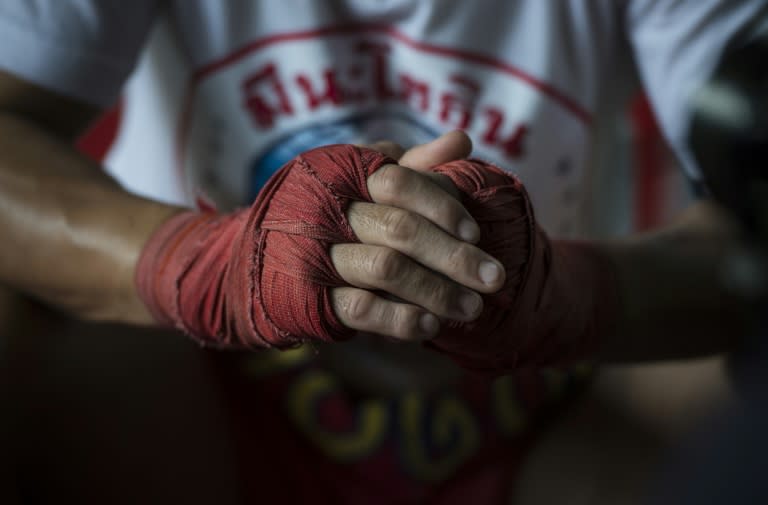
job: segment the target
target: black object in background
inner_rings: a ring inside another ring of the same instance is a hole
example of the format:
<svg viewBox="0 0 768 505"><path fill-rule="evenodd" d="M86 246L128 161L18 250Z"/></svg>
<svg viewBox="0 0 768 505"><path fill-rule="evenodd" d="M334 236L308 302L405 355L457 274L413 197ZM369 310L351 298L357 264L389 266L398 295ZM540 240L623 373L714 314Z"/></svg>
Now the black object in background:
<svg viewBox="0 0 768 505"><path fill-rule="evenodd" d="M665 469L654 504L671 505L751 505L768 503L768 306L766 302L768 258L768 33L742 46L735 47L725 53L713 77L696 96L689 140L711 196L733 212L744 225L745 233L743 249L734 252L733 261L741 266L742 279L731 279L736 289L742 284L745 303L752 303L762 324L756 332L746 337L744 349L734 359L734 378L738 396L735 404L699 432Z"/></svg>
<svg viewBox="0 0 768 505"><path fill-rule="evenodd" d="M758 214L765 210L766 188L768 184L768 33L743 46L726 51L714 75L695 96L689 142L702 173L706 185L713 196L734 213L747 227L747 232L755 239L768 240L768 236L758 236L768 233L766 229L758 229L759 221L768 221L768 216Z"/></svg>

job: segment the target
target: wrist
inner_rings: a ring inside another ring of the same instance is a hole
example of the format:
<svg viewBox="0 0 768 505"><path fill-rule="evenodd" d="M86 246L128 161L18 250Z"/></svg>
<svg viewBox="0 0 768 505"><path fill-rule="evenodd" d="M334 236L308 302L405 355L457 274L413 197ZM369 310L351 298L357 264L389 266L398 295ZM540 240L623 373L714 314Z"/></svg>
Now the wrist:
<svg viewBox="0 0 768 505"><path fill-rule="evenodd" d="M178 249L185 250L197 242L200 231L207 219L213 216L190 211L184 211L172 215L155 229L145 244L137 261L134 276L134 283L138 296L155 322L162 326L185 329L180 319L177 303L177 296L174 292L179 274L171 271L180 269L181 263L171 255Z"/></svg>
<svg viewBox="0 0 768 505"><path fill-rule="evenodd" d="M558 240L552 242L552 281L551 290L553 298L552 305L563 307L567 312L563 317L559 331L569 335L561 350L561 358L566 362L600 359L602 349L606 341L616 330L622 303L617 280L616 268L610 256L597 243L582 241Z"/></svg>
<svg viewBox="0 0 768 505"><path fill-rule="evenodd" d="M597 245L578 242L552 241L536 222L530 199L522 183L496 167L474 160L449 164L439 167L464 194L466 207L481 225L482 237L478 245L501 262L507 271L505 285L498 292L484 296L485 306L483 314L473 323L449 326L429 345L451 356L464 367L493 375L509 373L517 369L568 365L575 362L598 357L602 343L613 327L618 305L616 282L611 261Z"/></svg>
<svg viewBox="0 0 768 505"><path fill-rule="evenodd" d="M355 236L345 216L346 204L353 199L367 200L366 180L369 174L388 160L383 155L340 144L310 151L292 161L271 177L250 207L227 214L184 212L174 216L157 229L144 247L136 269L136 290L158 322L181 330L201 344L222 348L254 349L265 348L290 348L310 340L336 341L352 337L353 331L342 324L332 309L332 289L346 285L334 268L329 252L331 244L354 242Z"/></svg>

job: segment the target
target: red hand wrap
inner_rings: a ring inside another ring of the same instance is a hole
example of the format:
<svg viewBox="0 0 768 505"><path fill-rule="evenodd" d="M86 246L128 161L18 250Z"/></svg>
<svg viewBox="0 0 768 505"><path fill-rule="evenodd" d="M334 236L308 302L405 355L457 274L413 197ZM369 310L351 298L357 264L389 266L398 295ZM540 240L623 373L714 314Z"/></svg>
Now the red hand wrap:
<svg viewBox="0 0 768 505"><path fill-rule="evenodd" d="M350 200L371 201L366 184L367 177L385 163L395 163L378 152L347 145L336 145L310 151L290 162L271 178L250 208L227 214L184 212L169 220L155 232L145 247L137 266L136 279L139 295L158 321L175 326L205 345L242 348L289 347L310 339L337 340L350 337L352 332L341 324L333 312L330 297L330 288L345 285L333 266L329 254L330 244L358 241L344 215Z"/></svg>
<svg viewBox="0 0 768 505"><path fill-rule="evenodd" d="M137 267L137 291L158 320L177 327L203 343L224 347L288 347L313 338L336 340L350 337L352 332L341 325L331 308L330 289L345 284L333 268L329 255L330 244L358 241L344 215L350 200L371 201L366 184L367 177L390 159L376 152L340 144L313 150L295 159L272 177L251 207L228 215L188 212L177 215L159 228L145 247ZM480 224L482 236L479 246L505 264L508 279L500 292L485 297L485 311L474 324L451 324L431 345L453 357L466 367L492 373L502 373L516 367L562 363L589 355L610 325L616 297L612 271L607 262L588 246L562 242L552 243L535 222L528 195L519 180L490 165L477 161L457 161L438 167L465 195L465 206Z"/></svg>
<svg viewBox="0 0 768 505"><path fill-rule="evenodd" d="M505 284L499 292L485 297L484 313L475 321L467 324L452 323L429 345L451 356L464 367L493 374L500 374L520 367L564 364L592 356L601 339L610 330L616 310L617 297L613 269L610 262L589 245L570 242L552 242L536 223L528 195L520 181L495 166L476 160L452 162L438 167L434 171L447 175L465 196L463 203L481 227L481 239L478 246L502 262L505 267L507 276Z"/></svg>

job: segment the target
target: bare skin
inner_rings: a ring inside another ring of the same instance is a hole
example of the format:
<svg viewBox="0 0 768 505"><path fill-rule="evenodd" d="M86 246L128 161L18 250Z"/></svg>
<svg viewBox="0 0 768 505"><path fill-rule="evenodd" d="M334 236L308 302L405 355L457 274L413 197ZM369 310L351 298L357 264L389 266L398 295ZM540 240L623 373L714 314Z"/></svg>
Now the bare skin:
<svg viewBox="0 0 768 505"><path fill-rule="evenodd" d="M4 75L0 79L0 236L8 246L0 248L0 281L82 319L115 321L146 325L153 324L133 288L133 268L144 243L157 226L178 210L126 194L95 164L76 154L70 144L98 111ZM460 313L456 296L463 292L487 292L474 275L485 256L458 239L462 210L449 186L416 172L441 162L465 156L468 151L466 138L458 136L406 152L390 143L375 146L392 154L401 167L390 169L396 179L409 178L403 189L419 183L450 209L452 218L444 222L430 213L433 204L410 209L386 188L386 180L372 181L371 194L382 188L376 208L357 205L350 208L350 221L365 243L352 249L347 244L335 247L333 253L336 266L353 287L337 291L335 301L340 319L357 330L413 342L429 336L419 329L419 318L424 315L468 317ZM626 241L602 245L617 265L624 303L616 338L606 342L601 356L607 361L629 361L703 355L730 350L745 320L737 302L719 287L717 268L731 241L733 227L706 203L667 230ZM358 345L360 353L372 347L379 357L386 352L430 384L440 383L440 377L457 373L444 359L414 346L392 346L387 339L369 337ZM439 280L446 295L436 298L431 293L407 293L409 304L372 295L370 288L388 291L398 299L397 284L387 276L375 275L382 257L399 264L407 274L431 278L432 272L420 264L451 271ZM466 258L462 265L441 266L433 253L419 247L386 222L420 222L419 232L438 239L447 252L460 244ZM375 383L380 371L362 368L347 372L351 382ZM344 352L357 352L346 345L324 355L332 362L345 363ZM387 386L397 390L414 382L399 380ZM421 199L421 191L408 202ZM403 210L411 210L407 218L402 218Z"/></svg>
<svg viewBox="0 0 768 505"><path fill-rule="evenodd" d="M94 111L7 76L0 80L0 147L5 152L0 159L0 235L17 245L0 253L0 278L12 286L86 319L151 324L152 320L133 288L134 266L142 248L153 231L179 209L145 200L122 191L98 166L75 153L69 143L83 127ZM478 248L457 238L463 229L475 241L478 235L477 225L455 197L444 190L433 178L398 165L384 166L367 181L375 203L351 205L347 216L360 237L376 237L368 243L342 245L333 250L334 265L349 284L369 289L341 288L334 291L334 305L341 320L351 328L406 340L421 339L434 335L440 326L435 316L467 320L477 317L482 306L477 292L495 292L503 283L502 265ZM21 102L39 103L50 102L50 115L76 118L68 124L52 126L42 123L35 114L19 112ZM373 295L370 288L391 292L394 285L411 278L425 280L408 291L392 293L412 304L400 303ZM495 277L487 284L478 276L483 263L494 265ZM470 311L458 306L455 299L471 298Z"/></svg>
<svg viewBox="0 0 768 505"><path fill-rule="evenodd" d="M0 76L0 237L13 247L0 248L0 281L84 319L149 324L153 322L134 290L133 275L137 258L151 233L179 209L127 194L95 164L76 153L71 143L97 111L5 74ZM476 318L482 307L478 294L496 291L503 283L504 271L495 260L470 243L478 239L476 226L447 183L419 171L466 154L470 150L468 139L458 132L405 153L399 165L388 165L369 177L368 185L375 204L351 204L347 215L362 244L337 244L331 253L336 269L352 287L334 290L333 303L341 322L357 330L406 341L419 341L434 335L439 330L439 317L467 321ZM689 357L728 351L745 320L737 301L720 287L717 271L733 235L732 228L711 205L703 204L665 231L600 246L617 267L622 303L614 338L606 341L600 355L604 361L631 361ZM374 291L384 291L392 297L377 296ZM484 281L480 272L493 274Z"/></svg>
<svg viewBox="0 0 768 505"><path fill-rule="evenodd" d="M471 244L479 239L479 230L469 214L461 206L457 192L445 177L417 172L441 163L468 156L471 151L471 143L461 132L454 132L425 145L410 150L400 157L399 165L386 165L369 177L368 186L375 204L356 202L349 206L348 217L351 225L362 244L341 244L333 247L331 253L334 265L341 276L355 288L340 288L336 290L334 307L342 322L353 329L409 340L434 336L439 328L439 318L470 321L476 318L482 309L482 300L478 293L492 293L503 285L504 273L502 265ZM409 304L382 298L372 294L372 290L381 290ZM485 280L480 276L484 272L491 277ZM374 315L372 326L367 318ZM455 283L445 282L451 278Z"/></svg>

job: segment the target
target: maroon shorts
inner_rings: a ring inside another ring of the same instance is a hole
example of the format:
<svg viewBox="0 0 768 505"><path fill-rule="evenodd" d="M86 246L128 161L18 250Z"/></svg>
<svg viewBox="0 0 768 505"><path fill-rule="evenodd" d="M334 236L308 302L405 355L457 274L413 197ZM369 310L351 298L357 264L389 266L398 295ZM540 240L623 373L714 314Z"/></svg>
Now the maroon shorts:
<svg viewBox="0 0 768 505"><path fill-rule="evenodd" d="M428 395L408 393L396 398L358 397L344 390L338 380L311 360L311 351L301 349L278 355L267 353L252 355L211 352L211 359L217 380L227 401L246 503L285 503L344 504L348 503L385 504L430 503L440 504L507 503L515 482L516 472L540 432L589 377L587 370L522 372L493 381L481 378L467 378L459 387Z"/></svg>

